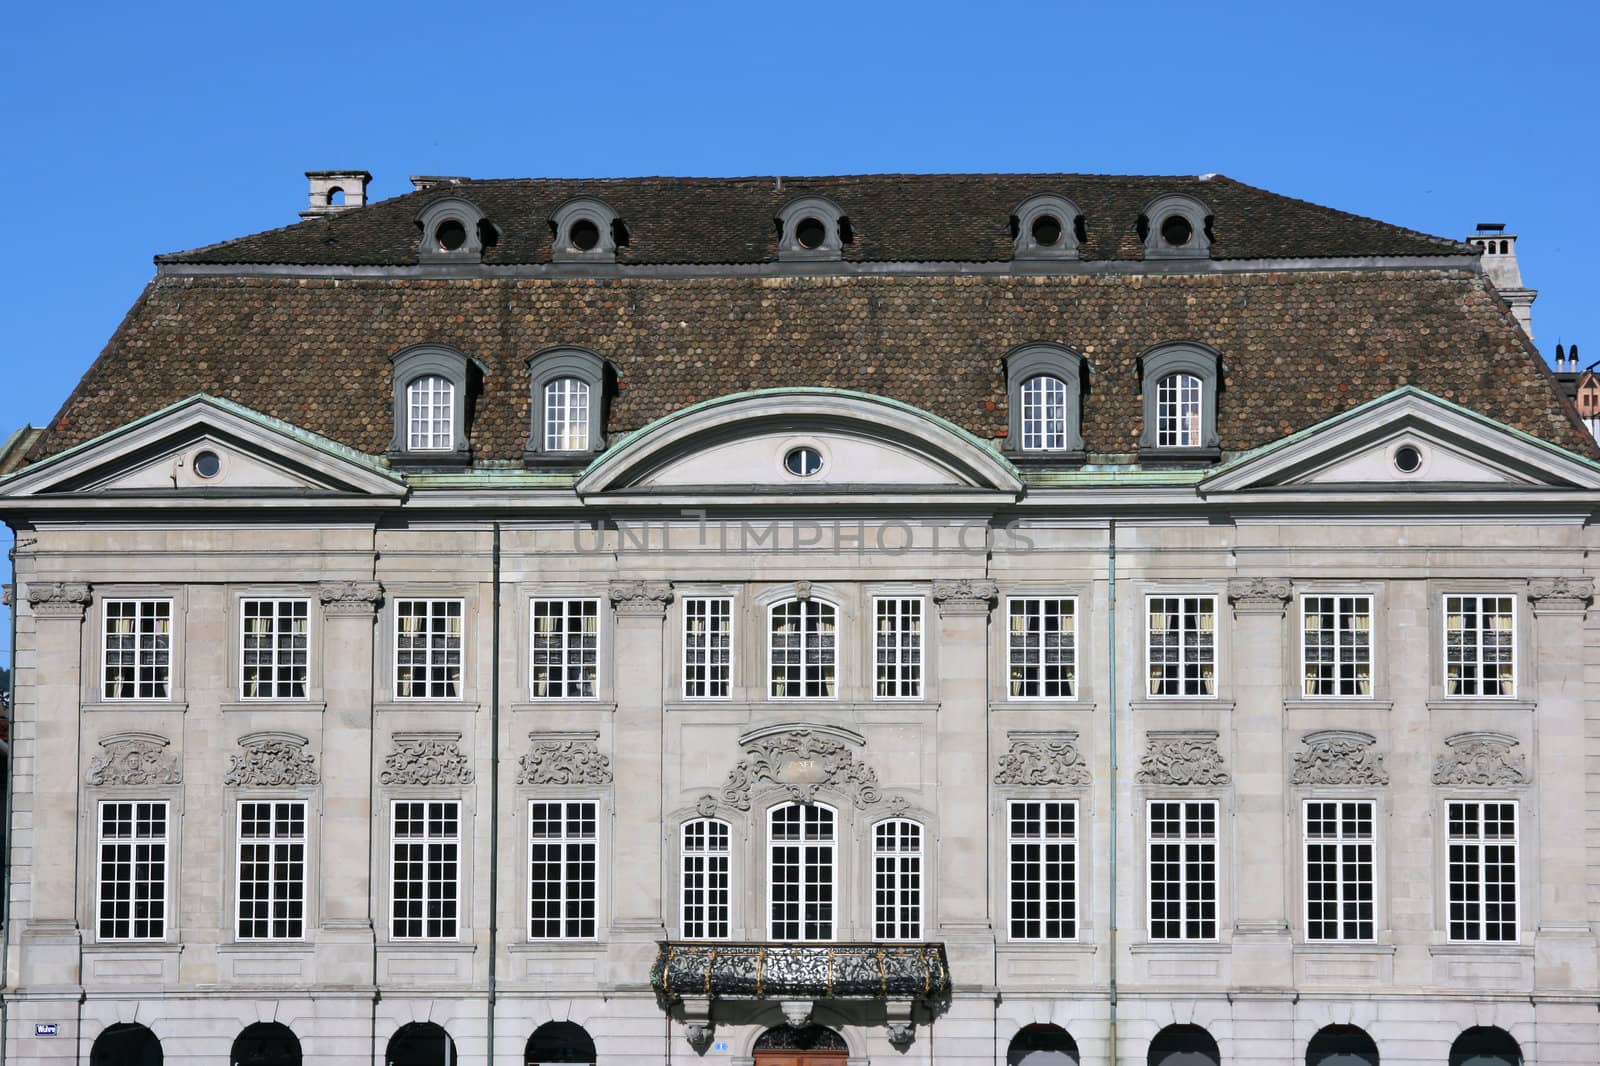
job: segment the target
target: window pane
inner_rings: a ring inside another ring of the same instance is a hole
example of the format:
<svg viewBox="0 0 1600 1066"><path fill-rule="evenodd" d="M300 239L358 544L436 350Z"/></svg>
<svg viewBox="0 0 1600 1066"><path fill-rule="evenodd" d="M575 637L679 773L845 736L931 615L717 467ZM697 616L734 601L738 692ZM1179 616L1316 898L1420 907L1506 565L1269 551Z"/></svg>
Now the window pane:
<svg viewBox="0 0 1600 1066"><path fill-rule="evenodd" d="M1151 801L1147 808L1148 918L1150 939L1209 940L1217 938L1217 804L1213 801Z"/></svg>
<svg viewBox="0 0 1600 1066"><path fill-rule="evenodd" d="M1371 638L1372 609L1370 596L1326 596L1302 597L1303 693L1307 697L1330 696L1366 696L1371 694L1372 659Z"/></svg>
<svg viewBox="0 0 1600 1066"><path fill-rule="evenodd" d="M684 600L684 695L686 699L723 699L730 695L732 659L732 633L731 600L726 598L689 598Z"/></svg>
<svg viewBox="0 0 1600 1066"><path fill-rule="evenodd" d="M1157 447L1199 447L1201 443L1201 412L1202 382L1197 376L1179 373L1162 378L1157 385Z"/></svg>
<svg viewBox="0 0 1600 1066"><path fill-rule="evenodd" d="M1068 940L1076 938L1077 804L1071 801L1011 801L1008 805L1009 936L1014 940Z"/></svg>
<svg viewBox="0 0 1600 1066"><path fill-rule="evenodd" d="M769 676L769 695L773 698L798 698L829 699L835 696L836 613L832 605L816 600L794 599L774 605L770 611Z"/></svg>
<svg viewBox="0 0 1600 1066"><path fill-rule="evenodd" d="M919 823L902 818L878 823L873 829L874 937L881 940L920 940L922 936L922 828Z"/></svg>
<svg viewBox="0 0 1600 1066"><path fill-rule="evenodd" d="M585 451L589 449L590 387L585 381L572 378L563 378L548 383L544 388L545 447L546 451Z"/></svg>
<svg viewBox="0 0 1600 1066"><path fill-rule="evenodd" d="M1066 413L1067 391L1064 382L1052 376L1042 375L1027 379L1021 389L1023 440L1023 450L1060 450L1066 448Z"/></svg>
<svg viewBox="0 0 1600 1066"><path fill-rule="evenodd" d="M241 662L241 698L293 700L307 697L309 650L309 600L244 600L241 605L242 623Z"/></svg>
<svg viewBox="0 0 1600 1066"><path fill-rule="evenodd" d="M238 939L301 939L303 935L306 874L306 804L298 801L240 802L239 819L236 932Z"/></svg>
<svg viewBox="0 0 1600 1066"><path fill-rule="evenodd" d="M408 448L413 451L432 450L452 450L454 446L453 421L454 384L442 376L430 375L415 379L407 388L408 426Z"/></svg>
<svg viewBox="0 0 1600 1066"><path fill-rule="evenodd" d="M463 604L462 600L397 600L396 605L395 654L396 658L395 695L397 699L458 699L461 695L462 668Z"/></svg>
<svg viewBox="0 0 1600 1066"><path fill-rule="evenodd" d="M1305 886L1308 941L1370 941L1374 939L1374 804L1369 801L1330 801L1309 801L1305 806Z"/></svg>
<svg viewBox="0 0 1600 1066"><path fill-rule="evenodd" d="M727 939L730 935L730 830L726 823L709 818L685 823L682 833L682 934L685 939Z"/></svg>
<svg viewBox="0 0 1600 1066"><path fill-rule="evenodd" d="M459 912L460 813L457 801L396 801L392 808L391 895L391 936L396 939L452 939L457 936Z"/></svg>
<svg viewBox="0 0 1600 1066"><path fill-rule="evenodd" d="M770 810L768 821L768 873L769 939L776 941L826 941L834 939L833 907L835 848L834 811L822 805L787 804Z"/></svg>
<svg viewBox="0 0 1600 1066"><path fill-rule="evenodd" d="M99 826L97 888L97 938L103 940L161 940L166 932L167 804L163 801L102 802L99 806Z"/></svg>
<svg viewBox="0 0 1600 1066"><path fill-rule="evenodd" d="M1148 662L1148 695L1152 697L1167 696L1210 696L1215 694L1215 598L1210 596L1151 596L1147 602Z"/></svg>
<svg viewBox="0 0 1600 1066"><path fill-rule="evenodd" d="M529 806L529 936L533 939L593 939L597 933L597 804L592 801L532 801Z"/></svg>
<svg viewBox="0 0 1600 1066"><path fill-rule="evenodd" d="M1016 598L1008 601L1008 648L1009 694L1011 698L1073 699L1076 695L1076 600L1069 598Z"/></svg>
<svg viewBox="0 0 1600 1066"><path fill-rule="evenodd" d="M1450 595L1445 597L1445 686L1447 695L1473 697L1509 697L1514 695L1515 627L1514 597L1493 595Z"/></svg>
<svg viewBox="0 0 1600 1066"><path fill-rule="evenodd" d="M919 598L878 598L874 602L875 697L882 699L913 699L922 697L923 600Z"/></svg>
<svg viewBox="0 0 1600 1066"><path fill-rule="evenodd" d="M1448 939L1465 942L1514 942L1518 941L1517 806L1514 802L1464 801L1447 804Z"/></svg>
<svg viewBox="0 0 1600 1066"><path fill-rule="evenodd" d="M109 600L104 603L103 664L103 693L106 700L138 699L163 700L170 698L172 602L168 600Z"/></svg>

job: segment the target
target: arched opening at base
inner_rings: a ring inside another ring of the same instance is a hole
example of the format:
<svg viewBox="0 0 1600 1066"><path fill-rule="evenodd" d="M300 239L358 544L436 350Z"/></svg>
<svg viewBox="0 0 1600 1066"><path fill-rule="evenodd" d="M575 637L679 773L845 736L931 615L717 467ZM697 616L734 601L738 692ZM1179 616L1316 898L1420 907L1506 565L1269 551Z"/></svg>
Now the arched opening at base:
<svg viewBox="0 0 1600 1066"><path fill-rule="evenodd" d="M1379 1066L1379 1055L1377 1047L1369 1035L1359 1027L1347 1025L1330 1025L1318 1031L1307 1046L1306 1061L1307 1066Z"/></svg>
<svg viewBox="0 0 1600 1066"><path fill-rule="evenodd" d="M1009 1044L1006 1062L1008 1066L1079 1066L1080 1060L1078 1048L1073 1038L1061 1027L1049 1024L1032 1024L1018 1031Z"/></svg>
<svg viewBox="0 0 1600 1066"><path fill-rule="evenodd" d="M385 1066L457 1066L456 1050L453 1041L445 1029L433 1023L414 1022L400 1027L389 1040L385 1055Z"/></svg>
<svg viewBox="0 0 1600 1066"><path fill-rule="evenodd" d="M279 1023L261 1022L246 1027L235 1040L230 1055L230 1066L301 1066L302 1056L298 1039L288 1027Z"/></svg>
<svg viewBox="0 0 1600 1066"><path fill-rule="evenodd" d="M552 1066L556 1064L587 1064L593 1066L597 1059L594 1043L584 1028L574 1023L562 1021L543 1024L530 1036L525 1049L525 1066Z"/></svg>
<svg viewBox="0 0 1600 1066"><path fill-rule="evenodd" d="M1466 1029L1453 1043L1449 1058L1449 1066L1523 1066L1524 1061L1518 1043L1504 1030L1497 1027L1482 1026Z"/></svg>
<svg viewBox="0 0 1600 1066"><path fill-rule="evenodd" d="M1148 1066L1221 1066L1221 1056L1216 1042L1203 1027L1192 1025L1172 1025L1161 1030L1151 1043L1148 1054Z"/></svg>
<svg viewBox="0 0 1600 1066"><path fill-rule="evenodd" d="M137 1023L117 1023L106 1028L96 1039L91 1049L90 1066L162 1066L163 1054L160 1041L150 1029Z"/></svg>
<svg viewBox="0 0 1600 1066"><path fill-rule="evenodd" d="M754 1051L755 1066L846 1066L848 1055L847 1045L840 1034L824 1026L812 1025L801 1027L784 1025L769 1029L756 1040Z"/></svg>

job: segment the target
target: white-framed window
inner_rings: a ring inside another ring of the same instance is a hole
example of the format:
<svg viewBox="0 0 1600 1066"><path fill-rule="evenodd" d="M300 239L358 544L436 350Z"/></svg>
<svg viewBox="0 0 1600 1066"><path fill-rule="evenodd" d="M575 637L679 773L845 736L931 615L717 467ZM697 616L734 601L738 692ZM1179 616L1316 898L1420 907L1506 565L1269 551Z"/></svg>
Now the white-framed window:
<svg viewBox="0 0 1600 1066"><path fill-rule="evenodd" d="M592 699L597 698L599 629L599 601L594 599L535 599L530 602L531 633L530 654L531 667L530 698L535 700L554 699Z"/></svg>
<svg viewBox="0 0 1600 1066"><path fill-rule="evenodd" d="M1157 386L1157 447L1200 447L1202 434L1202 380L1198 377L1184 372L1162 377Z"/></svg>
<svg viewBox="0 0 1600 1066"><path fill-rule="evenodd" d="M1466 800L1447 802L1448 940L1459 942L1518 942L1518 813L1516 801Z"/></svg>
<svg viewBox="0 0 1600 1066"><path fill-rule="evenodd" d="M726 699L730 697L733 660L732 601L727 597L686 597L683 601L683 694L685 699Z"/></svg>
<svg viewBox="0 0 1600 1066"><path fill-rule="evenodd" d="M921 597L876 597L874 601L874 699L921 699L923 695L924 653L924 603Z"/></svg>
<svg viewBox="0 0 1600 1066"><path fill-rule="evenodd" d="M1306 934L1307 941L1372 941L1375 937L1375 806L1372 800L1307 800L1304 805L1304 830Z"/></svg>
<svg viewBox="0 0 1600 1066"><path fill-rule="evenodd" d="M169 807L166 801L102 801L98 806L97 939L102 941L125 940L161 940L165 938L168 912Z"/></svg>
<svg viewBox="0 0 1600 1066"><path fill-rule="evenodd" d="M816 599L796 599L775 603L770 609L769 642L769 696L774 699L834 699L836 694L837 612L833 605Z"/></svg>
<svg viewBox="0 0 1600 1066"><path fill-rule="evenodd" d="M461 850L460 802L452 800L397 800L392 802L391 867L391 938L396 939L454 939L458 936Z"/></svg>
<svg viewBox="0 0 1600 1066"><path fill-rule="evenodd" d="M240 697L246 700L302 700L308 697L310 604L306 599L252 599L241 600L241 666Z"/></svg>
<svg viewBox="0 0 1600 1066"><path fill-rule="evenodd" d="M1515 697L1516 612L1514 595L1449 594L1444 597L1445 624L1444 628L1445 688L1447 696L1470 697Z"/></svg>
<svg viewBox="0 0 1600 1066"><path fill-rule="evenodd" d="M544 388L544 410L545 451L556 452L589 450L590 385L578 378L559 378L547 383Z"/></svg>
<svg viewBox="0 0 1600 1066"><path fill-rule="evenodd" d="M1216 597L1209 595L1152 595L1147 598L1148 668L1147 696L1152 697L1211 697L1216 695Z"/></svg>
<svg viewBox="0 0 1600 1066"><path fill-rule="evenodd" d="M1062 800L1012 800L1008 802L1009 937L1013 940L1072 940L1078 937L1078 831L1077 802Z"/></svg>
<svg viewBox="0 0 1600 1066"><path fill-rule="evenodd" d="M1023 439L1022 445L1023 451L1064 450L1067 445L1067 386L1061 379L1048 375L1039 375L1027 379L1021 386Z"/></svg>
<svg viewBox="0 0 1600 1066"><path fill-rule="evenodd" d="M398 599L395 604L395 699L458 699L462 696L464 603L459 599Z"/></svg>
<svg viewBox="0 0 1600 1066"><path fill-rule="evenodd" d="M715 819L696 819L684 823L681 836L681 933L685 940L725 940L731 936L731 831L728 823Z"/></svg>
<svg viewBox="0 0 1600 1066"><path fill-rule="evenodd" d="M248 800L238 802L237 924L236 937L240 940L299 940L304 938L307 871L307 802L296 800Z"/></svg>
<svg viewBox="0 0 1600 1066"><path fill-rule="evenodd" d="M923 911L924 833L920 823L909 819L889 819L873 825L874 939L916 941L922 939Z"/></svg>
<svg viewBox="0 0 1600 1066"><path fill-rule="evenodd" d="M768 818L768 897L769 911L768 938L773 941L829 941L834 939L836 886L837 811L823 804L788 803L771 808Z"/></svg>
<svg viewBox="0 0 1600 1066"><path fill-rule="evenodd" d="M1069 597L1012 597L1007 600L1008 627L1007 642L1009 683L1008 696L1012 699L1073 699L1077 698L1076 677L1077 660L1076 621L1076 599Z"/></svg>
<svg viewBox="0 0 1600 1066"><path fill-rule="evenodd" d="M1329 697L1367 697L1372 693L1372 597L1367 595L1307 594L1301 597L1303 693L1306 698Z"/></svg>
<svg viewBox="0 0 1600 1066"><path fill-rule="evenodd" d="M1149 936L1153 940L1213 940L1217 938L1217 896L1218 802L1211 800L1153 800L1148 803Z"/></svg>
<svg viewBox="0 0 1600 1066"><path fill-rule="evenodd" d="M106 700L166 700L171 698L172 642L173 605L171 600L107 599L103 605L103 695Z"/></svg>
<svg viewBox="0 0 1600 1066"><path fill-rule="evenodd" d="M529 806L529 939L594 939L597 934L597 802L590 800L532 800Z"/></svg>
<svg viewBox="0 0 1600 1066"><path fill-rule="evenodd" d="M448 378L437 375L424 375L411 381L407 387L408 435L408 451L451 451L455 446L453 426L454 385Z"/></svg>

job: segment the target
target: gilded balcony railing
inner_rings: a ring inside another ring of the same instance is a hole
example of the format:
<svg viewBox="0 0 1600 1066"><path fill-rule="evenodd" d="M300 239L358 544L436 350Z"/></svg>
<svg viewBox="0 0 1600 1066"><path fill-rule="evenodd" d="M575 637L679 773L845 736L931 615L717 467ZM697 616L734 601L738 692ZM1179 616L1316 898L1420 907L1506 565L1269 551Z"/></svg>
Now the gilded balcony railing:
<svg viewBox="0 0 1600 1066"><path fill-rule="evenodd" d="M693 942L661 942L650 976L653 989L664 999L762 998L929 1000L949 995L950 977L943 943L770 943L697 941Z"/></svg>

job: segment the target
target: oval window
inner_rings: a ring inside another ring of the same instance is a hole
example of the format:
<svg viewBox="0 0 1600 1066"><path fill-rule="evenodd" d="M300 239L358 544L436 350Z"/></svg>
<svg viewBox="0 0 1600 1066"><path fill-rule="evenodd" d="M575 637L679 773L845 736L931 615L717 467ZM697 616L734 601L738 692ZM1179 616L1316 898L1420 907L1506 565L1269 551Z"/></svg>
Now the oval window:
<svg viewBox="0 0 1600 1066"><path fill-rule="evenodd" d="M799 477L810 477L819 472L822 465L822 457L819 451L811 446L793 448L785 455L784 466L788 472Z"/></svg>
<svg viewBox="0 0 1600 1066"><path fill-rule="evenodd" d="M1405 474L1414 473L1422 466L1422 455L1416 447L1409 445L1403 445L1394 452L1393 461L1398 470Z"/></svg>
<svg viewBox="0 0 1600 1066"><path fill-rule="evenodd" d="M221 462L219 455L211 450L198 452L194 457L192 467L196 475L205 479L213 478L220 472Z"/></svg>

